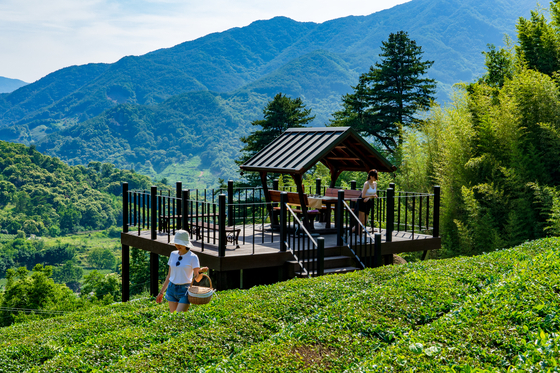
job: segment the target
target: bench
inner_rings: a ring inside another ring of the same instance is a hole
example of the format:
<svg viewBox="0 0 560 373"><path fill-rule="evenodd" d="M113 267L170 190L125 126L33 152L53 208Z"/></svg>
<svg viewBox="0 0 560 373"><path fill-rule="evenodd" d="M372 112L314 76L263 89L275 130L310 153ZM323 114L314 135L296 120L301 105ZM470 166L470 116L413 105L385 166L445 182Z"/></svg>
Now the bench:
<svg viewBox="0 0 560 373"><path fill-rule="evenodd" d="M291 205L301 205L299 194L294 192L287 192L287 203ZM271 190L270 189L269 194L271 202L281 202L281 191ZM307 214L309 218L311 227L313 226L314 221L315 217L321 214L321 210L307 210ZM303 214L303 209L291 208L293 212L297 214L299 219ZM303 194L304 198L303 202L306 206L309 205L307 194ZM279 214L280 210L280 206L275 206L272 213Z"/></svg>
<svg viewBox="0 0 560 373"><path fill-rule="evenodd" d="M204 230L208 230L219 231L221 226L213 223L201 222L189 222L188 225L190 228L192 235L196 236L196 240L200 240L204 238L203 236ZM226 240L228 243L235 244L237 249L239 247L238 240L241 228L235 228L232 226L225 226Z"/></svg>
<svg viewBox="0 0 560 373"><path fill-rule="evenodd" d="M349 200L354 202L358 200L361 196L361 190L348 190L344 189L344 198L345 200ZM342 189L339 188L327 188L325 192L325 196L338 199L338 191ZM326 219L330 219L330 208L328 212L327 210L327 215L329 215L324 218ZM332 209L336 211L336 204L333 203Z"/></svg>
<svg viewBox="0 0 560 373"><path fill-rule="evenodd" d="M359 190L344 190L344 199L347 200L357 200L361 195L361 191ZM338 190L340 190L341 189L333 188L327 188L325 194L325 196L338 198Z"/></svg>

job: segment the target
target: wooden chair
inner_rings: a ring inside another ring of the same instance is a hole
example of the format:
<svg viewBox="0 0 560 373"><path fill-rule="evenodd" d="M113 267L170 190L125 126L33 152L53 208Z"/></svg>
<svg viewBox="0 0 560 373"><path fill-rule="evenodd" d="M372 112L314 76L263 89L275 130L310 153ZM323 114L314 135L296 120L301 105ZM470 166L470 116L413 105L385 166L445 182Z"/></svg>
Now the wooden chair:
<svg viewBox="0 0 560 373"><path fill-rule="evenodd" d="M298 193L292 192L287 192L287 203L291 205L300 205L301 203ZM309 218L311 227L313 227L314 222L315 218L321 214L321 210L307 210L307 214ZM269 192L270 200L273 202L280 202L281 195L282 191L270 190ZM303 215L303 210L300 208L295 208L291 207L292 211L296 213L299 219L301 219ZM279 215L281 209L278 205L273 208L273 214ZM308 198L307 194L304 194L304 198L303 202L306 206L309 205Z"/></svg>

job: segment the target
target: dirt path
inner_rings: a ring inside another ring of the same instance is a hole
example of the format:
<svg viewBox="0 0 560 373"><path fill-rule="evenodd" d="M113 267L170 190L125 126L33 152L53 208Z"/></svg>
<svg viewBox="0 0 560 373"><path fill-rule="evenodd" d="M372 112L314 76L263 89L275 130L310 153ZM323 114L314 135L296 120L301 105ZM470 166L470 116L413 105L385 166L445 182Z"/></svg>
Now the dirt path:
<svg viewBox="0 0 560 373"><path fill-rule="evenodd" d="M199 177L200 179L203 175L203 171L201 171L199 175Z"/></svg>

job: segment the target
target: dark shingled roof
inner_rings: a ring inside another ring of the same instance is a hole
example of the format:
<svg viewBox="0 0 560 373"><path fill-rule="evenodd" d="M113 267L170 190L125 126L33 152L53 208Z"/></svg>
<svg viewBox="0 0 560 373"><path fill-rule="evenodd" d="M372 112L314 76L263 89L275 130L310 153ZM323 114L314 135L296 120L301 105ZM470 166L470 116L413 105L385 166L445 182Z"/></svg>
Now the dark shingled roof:
<svg viewBox="0 0 560 373"><path fill-rule="evenodd" d="M309 127L305 128L290 128L240 167L243 171L255 171L292 174L302 174L319 162L323 162L331 171L362 171L366 172L372 169L376 169L380 172L392 172L397 169L350 127Z"/></svg>

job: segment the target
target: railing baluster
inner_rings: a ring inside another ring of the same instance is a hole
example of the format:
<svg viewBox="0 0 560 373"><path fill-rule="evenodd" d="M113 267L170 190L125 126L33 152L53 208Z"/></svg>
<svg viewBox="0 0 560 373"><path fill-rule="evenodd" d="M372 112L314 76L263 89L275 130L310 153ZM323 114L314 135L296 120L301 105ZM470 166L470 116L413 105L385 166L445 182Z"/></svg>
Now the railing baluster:
<svg viewBox="0 0 560 373"><path fill-rule="evenodd" d="M418 225L419 225L418 229L418 233L420 234L422 230L422 195L419 196L419 201L418 218Z"/></svg>
<svg viewBox="0 0 560 373"><path fill-rule="evenodd" d="M401 229L400 226L401 206L401 193L399 190L398 195L398 208L397 225L397 232L400 232Z"/></svg>
<svg viewBox="0 0 560 373"><path fill-rule="evenodd" d="M404 231L407 231L408 227L407 225L408 211L408 195L405 194L405 203L404 201L405 207L405 224L404 222L405 227Z"/></svg>
<svg viewBox="0 0 560 373"><path fill-rule="evenodd" d="M137 192L134 192L134 197L133 195L134 201L133 200L134 208L134 225L137 226L138 224L137 217L138 219L138 215L137 206L138 208L137 199Z"/></svg>
<svg viewBox="0 0 560 373"><path fill-rule="evenodd" d="M416 197L414 196L412 196L412 209L411 216L412 234L412 239L414 239L415 225L414 226L415 210L415 205Z"/></svg>
<svg viewBox="0 0 560 373"><path fill-rule="evenodd" d="M429 231L429 227L430 209L430 197L431 196L427 195L426 208L426 228L427 234Z"/></svg>

